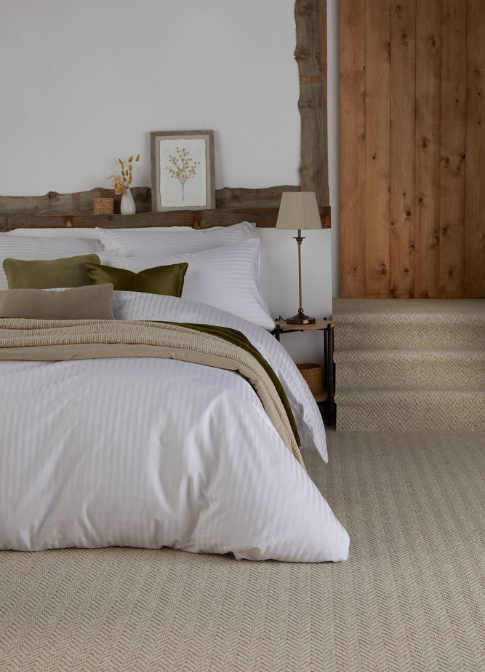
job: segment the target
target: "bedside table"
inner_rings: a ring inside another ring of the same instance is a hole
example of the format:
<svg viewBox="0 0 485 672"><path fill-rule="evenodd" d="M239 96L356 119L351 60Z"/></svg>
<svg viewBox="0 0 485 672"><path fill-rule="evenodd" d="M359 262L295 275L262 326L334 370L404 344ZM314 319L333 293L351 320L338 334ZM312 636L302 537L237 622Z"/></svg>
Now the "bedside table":
<svg viewBox="0 0 485 672"><path fill-rule="evenodd" d="M315 401L319 404L325 404L325 412L329 423L332 412L332 406L335 390L335 380L333 360L334 340L334 332L335 322L324 319L315 321L315 323L303 325L293 324L289 324L281 317L275 321L275 329L271 332L279 342L281 334L293 332L314 331L323 331L324 343L324 390L322 394L314 395Z"/></svg>

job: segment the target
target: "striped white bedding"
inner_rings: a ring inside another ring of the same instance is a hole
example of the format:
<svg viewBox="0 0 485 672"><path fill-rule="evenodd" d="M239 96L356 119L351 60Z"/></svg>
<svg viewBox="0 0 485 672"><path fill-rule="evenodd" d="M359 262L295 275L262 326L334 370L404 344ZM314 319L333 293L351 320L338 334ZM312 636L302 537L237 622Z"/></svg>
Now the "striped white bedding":
<svg viewBox="0 0 485 672"><path fill-rule="evenodd" d="M89 548L115 545L154 548L169 546L193 552L233 553L238 558L296 561L339 561L347 558L349 539L324 498L280 439L250 385L235 373L179 361L129 358L64 362L0 362L0 549L35 550L73 546ZM264 330L227 313L202 304L162 296L117 292L113 303L117 319L142 319L214 324L240 329L270 362L287 391L304 446L317 449L326 460L324 429L316 406L297 369L284 349Z"/></svg>

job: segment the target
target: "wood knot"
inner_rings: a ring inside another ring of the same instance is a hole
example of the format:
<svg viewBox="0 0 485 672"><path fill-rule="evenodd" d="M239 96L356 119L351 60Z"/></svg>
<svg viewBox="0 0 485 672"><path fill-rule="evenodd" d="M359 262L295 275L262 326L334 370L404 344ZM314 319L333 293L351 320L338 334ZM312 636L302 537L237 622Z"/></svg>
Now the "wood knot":
<svg viewBox="0 0 485 672"><path fill-rule="evenodd" d="M58 192L53 191L49 191L51 192L48 192L48 198L50 199L54 199L58 197Z"/></svg>
<svg viewBox="0 0 485 672"><path fill-rule="evenodd" d="M309 4L302 3L299 7L298 9L298 13L302 16L311 16L314 10L313 5Z"/></svg>
<svg viewBox="0 0 485 672"><path fill-rule="evenodd" d="M406 216L409 217L410 217L412 213L410 212L412 211L408 210L406 212Z"/></svg>
<svg viewBox="0 0 485 672"><path fill-rule="evenodd" d="M419 197L418 201L421 205L424 201L423 197Z"/></svg>
<svg viewBox="0 0 485 672"><path fill-rule="evenodd" d="M425 150L427 147L428 146L426 141L423 141L422 146Z"/></svg>
<svg viewBox="0 0 485 672"><path fill-rule="evenodd" d="M404 272L407 276L410 272L410 269L409 268L406 268L405 267Z"/></svg>

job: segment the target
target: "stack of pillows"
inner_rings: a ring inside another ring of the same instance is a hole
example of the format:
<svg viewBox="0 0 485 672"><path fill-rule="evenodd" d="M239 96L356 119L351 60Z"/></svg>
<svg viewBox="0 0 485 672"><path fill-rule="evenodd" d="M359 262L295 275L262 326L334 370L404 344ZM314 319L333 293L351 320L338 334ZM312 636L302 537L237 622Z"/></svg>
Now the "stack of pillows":
<svg viewBox="0 0 485 672"><path fill-rule="evenodd" d="M111 303L114 290L167 295L208 304L234 314L268 330L275 326L261 292L259 273L260 248L254 225L244 222L227 228L216 228L205 231L188 229L82 230L84 235L97 237L67 238L66 233L76 235L74 230L68 231L44 230L49 237L29 235L27 229L0 235L0 292L0 317L25 317L41 319L113 319ZM64 292L40 290L74 288Z"/></svg>

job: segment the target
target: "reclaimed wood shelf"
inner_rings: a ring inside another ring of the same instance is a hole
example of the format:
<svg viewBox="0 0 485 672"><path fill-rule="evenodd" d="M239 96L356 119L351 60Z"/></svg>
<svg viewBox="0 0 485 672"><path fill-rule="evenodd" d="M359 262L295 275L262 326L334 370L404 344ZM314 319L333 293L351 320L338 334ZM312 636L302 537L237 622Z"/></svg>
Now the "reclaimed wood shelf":
<svg viewBox="0 0 485 672"><path fill-rule="evenodd" d="M0 231L7 231L18 228L92 228L96 227L105 228L169 227L174 226L184 226L196 229L204 229L219 226L230 226L243 221L248 221L256 224L258 228L275 228L279 209L275 207L269 208L251 207L249 208L223 208L200 210L185 210L167 211L156 213L151 212L139 213L132 215L111 214L101 215L93 215L92 210L82 211L50 211L40 214L12 214L0 215ZM330 206L319 207L322 224L322 228L330 228Z"/></svg>

